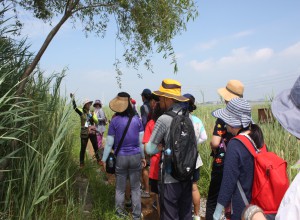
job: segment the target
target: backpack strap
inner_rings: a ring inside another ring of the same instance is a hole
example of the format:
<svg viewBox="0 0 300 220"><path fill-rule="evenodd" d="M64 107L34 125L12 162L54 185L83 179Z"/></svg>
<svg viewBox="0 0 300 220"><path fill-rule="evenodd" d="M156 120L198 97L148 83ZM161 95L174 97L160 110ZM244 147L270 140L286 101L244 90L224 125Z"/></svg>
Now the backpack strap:
<svg viewBox="0 0 300 220"><path fill-rule="evenodd" d="M145 113L148 115L150 111L148 105L146 104L142 105L144 106Z"/></svg>
<svg viewBox="0 0 300 220"><path fill-rule="evenodd" d="M184 108L181 108L176 112L173 111L173 109L171 109L168 111L163 114L165 114L171 116L173 118L179 114L179 111L180 113L182 110L182 115L188 115L186 116L190 115L186 113L188 113L187 109L183 107Z"/></svg>
<svg viewBox="0 0 300 220"><path fill-rule="evenodd" d="M268 151L266 149L266 145L264 144L262 148L258 149L254 142L249 135L245 134L240 134L235 137L234 138L238 140L246 147L253 157L256 157L257 153L264 152Z"/></svg>
<svg viewBox="0 0 300 220"><path fill-rule="evenodd" d="M241 195L243 201L246 207L247 206L249 205L249 202L241 185L240 181L238 179L237 184L238 188Z"/></svg>
<svg viewBox="0 0 300 220"><path fill-rule="evenodd" d="M130 116L128 120L127 124L124 130L123 134L119 143L114 153L117 158L117 155L124 140L126 134L128 130L130 124L132 120L133 116Z"/></svg>
<svg viewBox="0 0 300 220"><path fill-rule="evenodd" d="M164 114L172 117L173 118L179 113L175 113L175 112L171 110L164 113Z"/></svg>

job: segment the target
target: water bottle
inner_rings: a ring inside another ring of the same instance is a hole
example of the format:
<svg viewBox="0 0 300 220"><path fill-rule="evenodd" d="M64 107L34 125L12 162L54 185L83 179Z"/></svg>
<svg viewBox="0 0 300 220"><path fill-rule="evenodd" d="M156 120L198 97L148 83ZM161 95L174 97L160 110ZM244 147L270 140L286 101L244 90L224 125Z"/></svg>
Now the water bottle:
<svg viewBox="0 0 300 220"><path fill-rule="evenodd" d="M109 168L113 168L114 164L112 156L111 158L110 156L108 164Z"/></svg>
<svg viewBox="0 0 300 220"><path fill-rule="evenodd" d="M169 174L171 174L172 168L172 160L171 149L169 148L165 150L165 155L164 153L165 159L165 172Z"/></svg>

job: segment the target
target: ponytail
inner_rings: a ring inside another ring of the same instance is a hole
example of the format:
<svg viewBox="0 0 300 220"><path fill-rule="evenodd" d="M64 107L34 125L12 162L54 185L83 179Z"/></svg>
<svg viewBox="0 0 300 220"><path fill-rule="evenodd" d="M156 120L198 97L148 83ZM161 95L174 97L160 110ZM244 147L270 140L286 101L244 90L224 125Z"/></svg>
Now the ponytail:
<svg viewBox="0 0 300 220"><path fill-rule="evenodd" d="M262 131L260 127L256 124L251 124L249 128L250 128L250 132L251 131L249 135L254 142L257 148L259 149L263 147L264 143L264 139Z"/></svg>

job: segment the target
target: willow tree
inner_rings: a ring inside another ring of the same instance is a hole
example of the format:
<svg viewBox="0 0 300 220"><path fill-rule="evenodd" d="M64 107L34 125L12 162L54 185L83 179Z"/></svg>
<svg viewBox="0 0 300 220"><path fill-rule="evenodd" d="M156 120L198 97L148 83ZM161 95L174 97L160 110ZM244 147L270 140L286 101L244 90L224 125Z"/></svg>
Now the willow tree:
<svg viewBox="0 0 300 220"><path fill-rule="evenodd" d="M94 33L103 38L111 20L117 24L116 39L120 41L124 46L125 50L123 56L126 64L137 69L142 63L151 70L151 55L154 52L163 53L164 58L171 58L171 63L174 64L174 71L177 72L177 65L174 50L171 42L174 36L186 30L186 24L190 19L194 19L197 15L197 9L194 0L54 0L5 0L12 3L17 13L19 7L31 12L35 18L40 19L46 22L52 22L54 18L60 17L60 19L47 36L44 42L32 61L23 74L20 80L22 81L18 90L19 96L23 92L27 79L31 74L37 65L43 54L54 37L62 26L68 19L75 23L82 22L83 31L87 34ZM121 74L118 67L120 61L116 59L115 66L118 74Z"/></svg>

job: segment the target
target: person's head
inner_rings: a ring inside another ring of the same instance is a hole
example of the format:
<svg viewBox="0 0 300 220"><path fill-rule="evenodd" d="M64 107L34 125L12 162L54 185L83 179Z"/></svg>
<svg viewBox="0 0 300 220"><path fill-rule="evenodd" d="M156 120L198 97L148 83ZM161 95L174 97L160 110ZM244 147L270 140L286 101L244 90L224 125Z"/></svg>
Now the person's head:
<svg viewBox="0 0 300 220"><path fill-rule="evenodd" d="M89 111L91 106L93 102L93 101L88 100L90 99L85 99L87 100L84 100L83 105L83 109L87 111Z"/></svg>
<svg viewBox="0 0 300 220"><path fill-rule="evenodd" d="M223 98L226 104L232 99L235 98L243 98L244 89L244 85L238 80L229 80L225 88L220 88L217 90L219 95Z"/></svg>
<svg viewBox="0 0 300 220"><path fill-rule="evenodd" d="M112 111L116 112L116 115L127 116L133 116L134 114L134 113L130 100L130 96L128 93L124 92L119 92L116 97L110 101L109 106Z"/></svg>
<svg viewBox="0 0 300 220"><path fill-rule="evenodd" d="M99 100L95 100L94 104L93 105L94 108L102 108L102 102Z"/></svg>
<svg viewBox="0 0 300 220"><path fill-rule="evenodd" d="M283 127L286 130L293 135L299 140L300 138L300 75L294 84L294 85L291 89L285 90L275 97L271 105L271 109L274 116Z"/></svg>
<svg viewBox="0 0 300 220"><path fill-rule="evenodd" d="M169 109L174 103L179 102L184 102L188 101L188 98L181 96L181 85L178 81L171 79L164 79L158 91L154 91L153 93L158 96L159 96L159 102L161 110L165 111Z"/></svg>
<svg viewBox="0 0 300 220"><path fill-rule="evenodd" d="M164 112L161 108L159 102L157 102L156 105L155 104L153 111L152 109L151 118L152 120L156 121Z"/></svg>
<svg viewBox="0 0 300 220"><path fill-rule="evenodd" d="M258 125L254 124L251 114L251 107L250 105L245 99L241 98L232 98L228 103L225 108L216 110L211 113L214 117L222 119L225 122L227 130L235 136L244 131L250 131L249 135L253 140L258 148L262 147L264 143L264 140L262 132Z"/></svg>
<svg viewBox="0 0 300 220"><path fill-rule="evenodd" d="M194 111L197 108L195 104L195 99L193 95L188 93L183 95L183 96L189 99L187 102L185 102L185 105L190 113Z"/></svg>
<svg viewBox="0 0 300 220"><path fill-rule="evenodd" d="M147 100L149 101L152 93L150 89L146 88L142 91L141 96L142 96L142 100L143 102Z"/></svg>
<svg viewBox="0 0 300 220"><path fill-rule="evenodd" d="M152 93L149 100L150 107L151 109L155 109L156 105L159 103L159 97L156 95Z"/></svg>

